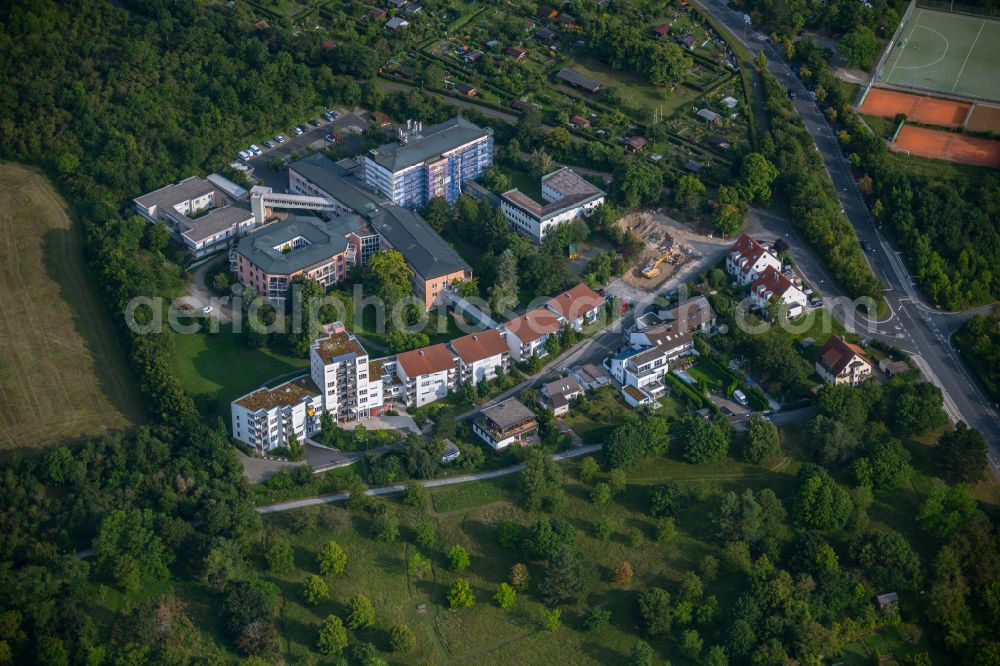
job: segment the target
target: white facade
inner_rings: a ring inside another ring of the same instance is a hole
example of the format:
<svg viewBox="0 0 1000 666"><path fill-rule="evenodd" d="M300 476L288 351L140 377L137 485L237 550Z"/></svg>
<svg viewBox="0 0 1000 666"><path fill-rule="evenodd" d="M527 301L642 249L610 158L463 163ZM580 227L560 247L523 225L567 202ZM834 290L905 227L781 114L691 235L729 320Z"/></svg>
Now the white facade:
<svg viewBox="0 0 1000 666"><path fill-rule="evenodd" d="M370 417L373 412L379 413L384 404L383 385L381 377L369 377L369 356L354 336L343 332L339 332L315 341L310 348L310 363L311 377L321 393L321 408L339 421L344 421Z"/></svg>
<svg viewBox="0 0 1000 666"><path fill-rule="evenodd" d="M397 364L397 373L405 388L406 401L409 406L419 407L446 397L456 384L457 371L453 369L412 376L407 375L405 369Z"/></svg>
<svg viewBox="0 0 1000 666"><path fill-rule="evenodd" d="M528 212L520 206L515 205L505 198L501 198L501 210L508 222L515 231L533 239L536 243L540 243L552 228L588 215L605 200L603 196L590 202L569 208L554 215L543 218Z"/></svg>
<svg viewBox="0 0 1000 666"><path fill-rule="evenodd" d="M663 378L669 370L668 358L667 354L657 347L652 347L642 350L628 350L613 357L611 361L611 375L624 386L632 386L651 394L655 395L665 390Z"/></svg>
<svg viewBox="0 0 1000 666"><path fill-rule="evenodd" d="M799 316L803 312L808 300L805 294L799 289L793 285L787 288L783 293L779 295L763 286L759 286L751 291L750 296L754 307L762 310L766 309L772 298L778 297L777 299L788 306L788 317L793 318Z"/></svg>
<svg viewBox="0 0 1000 666"><path fill-rule="evenodd" d="M781 260L747 235L743 234L733 245L726 257L726 272L736 277L741 286L745 286L751 283L769 267L781 272Z"/></svg>
<svg viewBox="0 0 1000 666"><path fill-rule="evenodd" d="M497 438L489 431L481 427L478 423L473 422L472 427L472 431L491 447L496 451L502 450L519 441L518 437L513 435L506 437Z"/></svg>
<svg viewBox="0 0 1000 666"><path fill-rule="evenodd" d="M509 353L506 352L483 359L467 363L459 357L460 374L462 383L470 383L474 386L478 385L480 381L488 381L494 379L498 373L498 369L505 366L509 358Z"/></svg>
<svg viewBox="0 0 1000 666"><path fill-rule="evenodd" d="M290 437L293 433L301 443L319 429L318 414L321 408L321 398L308 378L299 378L273 389L260 389L231 402L232 431L234 438L263 453L281 447L287 447Z"/></svg>

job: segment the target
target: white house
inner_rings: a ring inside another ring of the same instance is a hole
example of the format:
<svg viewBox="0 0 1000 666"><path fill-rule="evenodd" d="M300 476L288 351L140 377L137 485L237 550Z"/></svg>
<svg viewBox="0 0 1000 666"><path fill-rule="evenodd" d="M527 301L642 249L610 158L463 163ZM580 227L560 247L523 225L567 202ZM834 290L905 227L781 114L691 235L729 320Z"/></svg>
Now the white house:
<svg viewBox="0 0 1000 666"><path fill-rule="evenodd" d="M595 322L606 301L583 282L568 290L555 296L544 304L547 308L557 314L566 322L579 331L587 324Z"/></svg>
<svg viewBox="0 0 1000 666"><path fill-rule="evenodd" d="M663 377L668 371L668 358L666 352L656 346L639 349L629 347L611 358L611 375L624 386L633 386L654 396L664 391Z"/></svg>
<svg viewBox="0 0 1000 666"><path fill-rule="evenodd" d="M322 409L339 421L346 421L378 415L384 411L383 383L380 377L372 376L368 354L354 336L340 329L314 341L310 349L310 370L313 381L320 390L322 398Z"/></svg>
<svg viewBox="0 0 1000 666"><path fill-rule="evenodd" d="M481 381L495 378L499 370L508 364L510 357L510 350L502 332L497 329L492 328L470 334L453 340L449 343L457 357L460 371L459 378L461 383L470 383L475 386Z"/></svg>
<svg viewBox="0 0 1000 666"><path fill-rule="evenodd" d="M744 233L737 240L732 246L726 256L726 272L736 277L740 285L745 286L754 281L766 268L771 267L780 272L782 265L778 257L770 252L762 245Z"/></svg>
<svg viewBox="0 0 1000 666"><path fill-rule="evenodd" d="M503 325L506 340L512 357L519 361L529 360L534 353L543 358L547 353L545 344L550 335L558 333L562 329L566 322L561 316L544 307L539 307L509 321Z"/></svg>
<svg viewBox="0 0 1000 666"><path fill-rule="evenodd" d="M523 444L533 440L537 430L537 423L534 412L513 397L495 405L485 408L473 419L472 430L476 434L494 449L499 451L515 443Z"/></svg>
<svg viewBox="0 0 1000 666"><path fill-rule="evenodd" d="M785 276L785 275L769 265L757 278L752 284L750 290L750 298L755 308L765 310L770 302L781 302L788 306L788 317L796 317L802 313L807 303L807 296Z"/></svg>
<svg viewBox="0 0 1000 666"><path fill-rule="evenodd" d="M501 195L501 209L511 228L540 244L551 228L590 214L594 209L605 201L606 193L593 185L568 168L568 166L542 177L542 204L516 189L509 190Z"/></svg>
<svg viewBox="0 0 1000 666"><path fill-rule="evenodd" d="M419 407L444 397L456 387L458 378L458 365L451 351L443 343L398 354L396 358L396 372L403 386L407 405Z"/></svg>
<svg viewBox="0 0 1000 666"><path fill-rule="evenodd" d="M542 395L548 405L557 417L568 412L571 401L584 393L584 389L576 378L572 375L567 377L562 377L544 385L542 389Z"/></svg>
<svg viewBox="0 0 1000 666"><path fill-rule="evenodd" d="M272 389L262 388L234 400L231 404L232 431L235 438L262 453L281 447L287 447L292 433L302 442L319 428L318 414L322 409L322 400L320 392L310 377L306 376L288 382Z"/></svg>
<svg viewBox="0 0 1000 666"><path fill-rule="evenodd" d="M872 375L872 365L863 350L857 346L847 342L840 336L832 335L820 350L816 357L815 370L824 382L831 384L844 384L852 386L856 386L870 379Z"/></svg>

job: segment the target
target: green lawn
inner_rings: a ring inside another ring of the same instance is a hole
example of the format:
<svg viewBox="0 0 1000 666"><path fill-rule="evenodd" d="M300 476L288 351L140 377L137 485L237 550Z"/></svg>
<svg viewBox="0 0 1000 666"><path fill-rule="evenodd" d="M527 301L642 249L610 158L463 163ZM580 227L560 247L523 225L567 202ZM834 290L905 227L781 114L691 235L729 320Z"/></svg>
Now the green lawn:
<svg viewBox="0 0 1000 666"><path fill-rule="evenodd" d="M270 385L280 378L290 378L308 372L308 359L291 358L266 349L254 350L244 346L238 336L233 334L230 327L224 326L218 334L201 333L195 334L173 334L173 346L172 373L179 378L184 389L192 395L203 414L208 417L220 416L228 424L230 411L229 406L232 400L266 383Z"/></svg>
<svg viewBox="0 0 1000 666"><path fill-rule="evenodd" d="M698 97L700 93L678 84L673 91L655 87L640 76L624 71L613 70L595 58L581 55L576 57L570 66L577 71L597 79L607 86L614 86L619 90L624 106L637 110L642 114L644 121L648 121L648 115L655 111L662 111L665 117L671 115L676 109Z"/></svg>
<svg viewBox="0 0 1000 666"><path fill-rule="evenodd" d="M609 386L596 391L588 396L590 405L587 410L573 409L560 419L582 438L585 443L590 444L603 441L607 434L628 415L635 412L624 401L617 390Z"/></svg>

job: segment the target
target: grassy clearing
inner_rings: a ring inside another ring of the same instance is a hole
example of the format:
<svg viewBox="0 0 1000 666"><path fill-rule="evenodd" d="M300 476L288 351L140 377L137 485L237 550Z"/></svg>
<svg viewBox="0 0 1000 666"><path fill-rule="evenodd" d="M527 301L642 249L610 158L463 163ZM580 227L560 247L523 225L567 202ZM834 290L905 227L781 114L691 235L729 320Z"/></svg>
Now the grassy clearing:
<svg viewBox="0 0 1000 666"><path fill-rule="evenodd" d="M595 58L581 55L575 57L572 68L602 82L607 86L614 86L620 91L623 105L640 112L647 122L654 110L658 112L662 110L664 116L669 116L680 107L698 97L699 93L682 85L677 85L673 91L655 87L637 75L627 72L613 70Z"/></svg>
<svg viewBox="0 0 1000 666"><path fill-rule="evenodd" d="M587 444L602 442L609 433L630 414L635 412L624 401L616 390L610 387L601 389L593 393L589 397L590 406L586 411L579 409L574 409L560 419L577 433L583 440Z"/></svg>
<svg viewBox="0 0 1000 666"><path fill-rule="evenodd" d="M7 239L0 251L0 274L3 285L0 307L4 313L0 343L0 451L37 449L61 440L78 439L124 429L144 419L144 411L113 328L96 291L92 289L82 256L82 241L79 225L70 220L66 204L41 173L16 164L0 164L0 225Z"/></svg>
<svg viewBox="0 0 1000 666"><path fill-rule="evenodd" d="M228 423L230 402L243 394L281 377L290 378L308 372L308 359L300 359L284 356L266 349L256 350L247 348L229 326L223 326L218 334L202 333L188 335L175 334L172 370L184 387L194 398L202 414L208 417L218 416Z"/></svg>

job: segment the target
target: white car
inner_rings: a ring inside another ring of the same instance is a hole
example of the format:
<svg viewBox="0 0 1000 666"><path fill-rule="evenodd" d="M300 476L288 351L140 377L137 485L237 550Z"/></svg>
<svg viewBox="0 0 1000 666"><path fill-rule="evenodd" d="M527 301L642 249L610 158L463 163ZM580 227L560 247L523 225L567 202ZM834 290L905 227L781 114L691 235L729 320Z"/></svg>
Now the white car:
<svg viewBox="0 0 1000 666"><path fill-rule="evenodd" d="M336 141L335 137L331 134L327 134L325 137L325 141L332 143Z"/></svg>
<svg viewBox="0 0 1000 666"><path fill-rule="evenodd" d="M303 131L301 127L298 126L293 128L292 132L297 135L302 135Z"/></svg>
<svg viewBox="0 0 1000 666"><path fill-rule="evenodd" d="M251 159L252 155L246 151L241 150L238 154L239 156L242 160L246 160Z"/></svg>
<svg viewBox="0 0 1000 666"><path fill-rule="evenodd" d="M213 312L213 307L208 305L205 305L201 310L203 313L208 314L212 312Z"/></svg>
<svg viewBox="0 0 1000 666"><path fill-rule="evenodd" d="M256 144L251 144L249 148L252 153L257 156L259 156L263 154L263 153L262 149L257 146Z"/></svg>
<svg viewBox="0 0 1000 666"><path fill-rule="evenodd" d="M286 138L281 134L274 136L275 141L276 141L280 144L285 142Z"/></svg>

